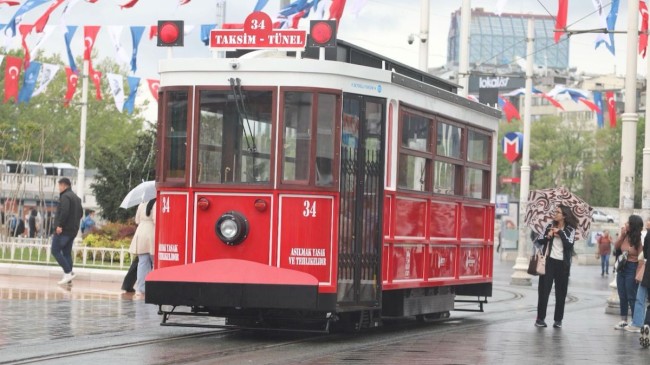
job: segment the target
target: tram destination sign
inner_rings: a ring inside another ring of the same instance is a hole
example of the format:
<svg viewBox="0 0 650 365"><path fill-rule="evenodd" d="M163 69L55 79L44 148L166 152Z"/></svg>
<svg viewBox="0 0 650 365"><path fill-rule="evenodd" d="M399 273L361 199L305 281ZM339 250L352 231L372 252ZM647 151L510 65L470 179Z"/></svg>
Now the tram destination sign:
<svg viewBox="0 0 650 365"><path fill-rule="evenodd" d="M270 17L265 12L252 12L246 19L243 25L243 29L224 29L212 30L210 34L210 47L222 49L304 49L306 44L307 35L305 30L287 29L273 29L273 24Z"/></svg>

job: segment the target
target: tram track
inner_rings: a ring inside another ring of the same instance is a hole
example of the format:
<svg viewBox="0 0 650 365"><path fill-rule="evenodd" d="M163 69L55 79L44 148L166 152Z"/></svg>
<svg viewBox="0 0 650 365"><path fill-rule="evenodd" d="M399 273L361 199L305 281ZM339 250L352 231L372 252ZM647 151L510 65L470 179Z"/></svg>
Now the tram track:
<svg viewBox="0 0 650 365"><path fill-rule="evenodd" d="M360 339L362 343L353 343L349 346L344 346L346 351L352 351L369 345L365 342L374 341L379 337L389 336L391 339L382 339L376 343L380 345L386 341L403 340L419 336L425 332L432 331L442 334L459 330L470 330L487 325L485 321L477 321L477 315L464 315L422 324L411 321L388 320L386 326L380 329L365 331L366 335L360 336L343 333L301 336L283 335L286 339L278 341L277 337L267 337L271 341L266 341L266 335L252 335L244 340L249 343L242 346L236 346L207 349L185 356L181 359L176 358L167 362L163 361L157 363L191 363L208 359L218 361L222 359L236 359L245 354L252 354L257 355L269 351L282 352L281 348L307 343L317 340L324 343L340 343L342 339L352 338ZM151 346L155 348L162 344L189 341L193 343L200 339L214 337L216 343L221 338L230 338L248 331L237 329L222 329L220 330L123 343L27 357L8 361L0 361L0 365L10 365L29 364L47 361L72 361L83 356ZM519 320L527 315L510 316L512 309L507 308L480 314L489 316L488 322L500 320ZM512 302L520 300L525 297L524 293L519 291L499 288L498 291L508 293L507 297L490 302L491 304ZM567 298L567 304L576 303L580 299L570 294Z"/></svg>
<svg viewBox="0 0 650 365"><path fill-rule="evenodd" d="M226 335L230 333L238 331L238 330L227 329L222 330L174 336L163 338L138 341L111 345L101 346L91 348L54 353L29 357L21 359L5 361L0 361L0 365L15 365L35 363L43 361L56 360L83 355L129 348L135 347L152 345L181 340L208 337L218 334L219 335Z"/></svg>

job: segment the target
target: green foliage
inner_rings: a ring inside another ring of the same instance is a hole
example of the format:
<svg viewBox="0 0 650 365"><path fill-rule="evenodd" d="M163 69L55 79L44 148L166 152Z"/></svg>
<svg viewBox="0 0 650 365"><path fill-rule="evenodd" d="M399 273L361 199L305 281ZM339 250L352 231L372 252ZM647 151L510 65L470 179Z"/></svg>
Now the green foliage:
<svg viewBox="0 0 650 365"><path fill-rule="evenodd" d="M62 66L45 92L32 98L29 103L17 104L10 102L0 105L0 156L5 159L51 162L67 162L77 165L79 160L79 135L81 115L81 76L77 91L69 107L64 107L63 99L67 89L66 75L64 69L66 65L58 55L46 56L40 54L35 57L39 62L57 64ZM95 100L95 92L93 84L89 81L86 151L86 168L97 168L103 149L127 145L135 142L137 132L141 130L144 122L140 109L136 108L133 115L117 112L107 84L102 78L103 83L102 88L103 100ZM122 70L111 60L105 59L100 62L96 62L92 65L104 75L108 72L127 74L127 70ZM3 52L7 54L22 57L22 50ZM4 85L4 65L0 70L0 84ZM0 91L0 99L4 99L4 87ZM82 63L79 59L77 65L81 67Z"/></svg>
<svg viewBox="0 0 650 365"><path fill-rule="evenodd" d="M137 134L135 142L131 143L125 143L109 148L103 149L98 157L98 175L95 182L92 186L98 203L102 209L102 216L111 222L124 221L134 216L136 207L126 210L118 207L129 191L143 181L153 180L155 176L155 158L156 154L155 143L156 130L147 130Z"/></svg>

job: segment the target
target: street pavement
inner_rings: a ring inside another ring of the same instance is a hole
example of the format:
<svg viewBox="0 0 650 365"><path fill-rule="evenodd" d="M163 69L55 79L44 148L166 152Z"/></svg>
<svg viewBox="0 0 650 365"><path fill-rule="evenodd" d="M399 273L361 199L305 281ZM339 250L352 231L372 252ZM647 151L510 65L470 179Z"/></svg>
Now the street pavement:
<svg viewBox="0 0 650 365"><path fill-rule="evenodd" d="M449 320L422 325L412 319L388 320L383 328L360 333L323 336L259 334L191 328L161 327L157 308L120 291L120 283L115 281L75 280L71 287L57 286L58 276L18 276L0 273L0 364L44 363L49 364L160 364L189 363L214 364L346 364L357 363L390 364L404 363L417 364L650 364L650 350L639 347L638 334L614 330L613 325L619 321L619 316L605 314L606 300L612 292L609 287L612 277L601 278L598 266L573 266L563 329L533 327L537 296L537 277L529 287L509 285L513 262L495 261L494 297L490 298L484 313L453 311ZM554 304L552 295L546 322L552 323Z"/></svg>

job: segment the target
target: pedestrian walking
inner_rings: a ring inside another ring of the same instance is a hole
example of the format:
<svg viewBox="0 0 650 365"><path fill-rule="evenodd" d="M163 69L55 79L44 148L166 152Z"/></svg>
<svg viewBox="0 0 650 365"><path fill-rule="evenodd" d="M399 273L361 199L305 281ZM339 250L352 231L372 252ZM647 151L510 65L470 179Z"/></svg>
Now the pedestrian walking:
<svg viewBox="0 0 650 365"><path fill-rule="evenodd" d="M88 209L86 212L85 217L82 219L80 228L83 235L86 235L92 232L95 228L96 223L94 219L95 214L95 210Z"/></svg>
<svg viewBox="0 0 650 365"><path fill-rule="evenodd" d="M28 219L29 233L29 237L32 238L36 237L37 229L37 217L38 213L37 213L36 209L31 209L30 214Z"/></svg>
<svg viewBox="0 0 650 365"><path fill-rule="evenodd" d="M638 274L640 270L641 279L638 283L637 291L632 318L632 323L624 329L630 332L640 332L641 327L645 324L650 326L650 304L646 311L646 299L650 297L649 293L650 283L650 269L648 269L647 258L650 257L650 235L646 233L643 243L643 251L639 258L639 263L637 269ZM650 229L650 218L646 223L646 230ZM639 275L635 276L638 280Z"/></svg>
<svg viewBox="0 0 650 365"><path fill-rule="evenodd" d="M600 259L601 261L601 276L609 275L609 263L610 257L612 250L611 243L612 245L612 238L610 234L609 230L604 230L603 234L597 240Z"/></svg>
<svg viewBox="0 0 650 365"><path fill-rule="evenodd" d="M546 259L546 268L545 275L539 275L537 317L535 327L547 327L545 320L548 302L552 287L555 281L555 299L554 328L561 328L564 315L565 302L568 288L568 282L572 257L574 253L574 246L577 221L570 208L566 206L561 205L556 208L553 222L547 225L543 233L538 236L535 242L536 246L541 246L542 252L548 252Z"/></svg>
<svg viewBox="0 0 650 365"><path fill-rule="evenodd" d="M620 311L621 321L613 328L617 330L625 329L628 325L627 319L628 311L631 310L633 317L638 285L635 281L636 270L638 263L638 257L642 249L641 244L641 232L644 227L643 221L641 217L637 215L631 215L625 225L621 228L619 236L615 243L616 254L620 260L626 260L623 264L617 265L617 275L616 280L618 293L620 300Z"/></svg>
<svg viewBox="0 0 650 365"><path fill-rule="evenodd" d="M138 226L134 235L130 248L130 252L138 256L137 277L135 287L136 295L141 295L145 294L145 279L148 273L152 270L153 264L152 260L154 251L154 247L155 221L156 217L155 208L156 199L153 199L146 203L141 203L138 207L135 217L135 221Z"/></svg>
<svg viewBox="0 0 650 365"><path fill-rule="evenodd" d="M56 260L64 272L63 278L57 284L65 284L71 282L75 275L73 271L72 247L73 241L79 230L80 222L83 212L81 200L71 189L71 181L65 177L58 180L58 186L60 193L60 197L54 222L55 231L52 237L51 251Z"/></svg>

